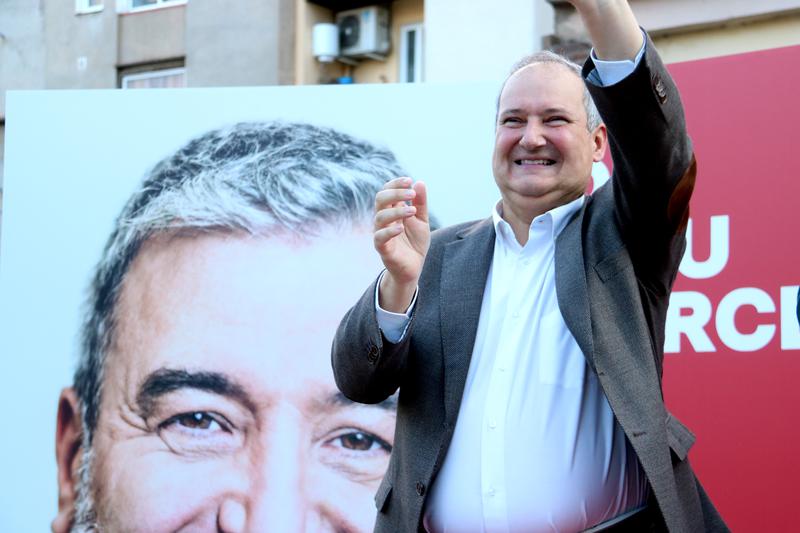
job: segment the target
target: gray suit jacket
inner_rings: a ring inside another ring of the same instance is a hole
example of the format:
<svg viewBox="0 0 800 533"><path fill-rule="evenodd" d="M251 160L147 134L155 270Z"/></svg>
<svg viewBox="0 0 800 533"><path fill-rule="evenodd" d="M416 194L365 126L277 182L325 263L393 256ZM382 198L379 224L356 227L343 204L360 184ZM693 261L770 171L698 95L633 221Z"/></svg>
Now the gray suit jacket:
<svg viewBox="0 0 800 533"><path fill-rule="evenodd" d="M724 531L728 530L697 481L686 456L696 437L664 408L661 385L665 317L671 289L684 248L689 199L694 183L695 165L678 92L649 40L646 54L634 73L620 83L604 88L588 85L609 130L615 171L611 181L587 199L582 209L570 220L556 241L555 268L558 303L567 325L596 374L617 419L638 456L667 529L673 532ZM342 321L334 341L332 355L335 378L343 393L357 402L380 402L399 389L397 427L390 465L376 496L377 515L376 532L418 531L428 488L438 473L452 437L470 361L494 243L494 227L489 219L435 231L419 283L419 295L407 334L399 344L388 343L379 330L374 312L374 282Z"/></svg>

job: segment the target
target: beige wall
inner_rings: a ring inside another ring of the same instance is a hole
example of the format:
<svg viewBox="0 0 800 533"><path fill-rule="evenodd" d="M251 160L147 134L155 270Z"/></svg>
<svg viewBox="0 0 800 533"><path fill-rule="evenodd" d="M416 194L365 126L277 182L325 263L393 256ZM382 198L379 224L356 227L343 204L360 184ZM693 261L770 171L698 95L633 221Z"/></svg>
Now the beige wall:
<svg viewBox="0 0 800 533"><path fill-rule="evenodd" d="M159 9L155 9L119 14L118 45L117 62L119 66L126 66L144 63L150 63L184 57L186 53L186 18L187 4L180 4Z"/></svg>
<svg viewBox="0 0 800 533"><path fill-rule="evenodd" d="M186 57L187 81L189 86L233 85L274 85L280 82L281 56L292 52L294 41L294 0L238 0L234 2L225 2L224 8L218 0L190 0L186 8L186 48L189 52ZM292 78L291 69L283 76ZM284 70L288 66L284 58Z"/></svg>
<svg viewBox="0 0 800 533"><path fill-rule="evenodd" d="M296 25L295 20L297 16L296 4L295 0L279 0L278 14L280 34L278 50L278 84L294 84L296 76L295 72L296 40L295 36L296 32Z"/></svg>
<svg viewBox="0 0 800 533"><path fill-rule="evenodd" d="M631 5L641 25L653 34L675 29L686 30L717 26L730 22L785 15L794 12L800 11L800 0L639 0L631 0Z"/></svg>
<svg viewBox="0 0 800 533"><path fill-rule="evenodd" d="M105 7L102 11L84 14L75 14L75 1L47 2L45 10L45 26L44 41L46 45L46 88L90 88L113 87L116 83L116 25L117 19L113 4Z"/></svg>
<svg viewBox="0 0 800 533"><path fill-rule="evenodd" d="M5 117L5 92L10 89L32 89L45 87L45 61L43 0L0 0L2 7L2 16L0 16L0 120Z"/></svg>
<svg viewBox="0 0 800 533"><path fill-rule="evenodd" d="M640 23L651 35L666 61L674 62L741 53L756 50L800 44L800 0L647 0L631 0L631 5ZM585 30L575 10L563 0L551 1L557 9L557 33L560 38L568 40L589 41Z"/></svg>
<svg viewBox="0 0 800 533"><path fill-rule="evenodd" d="M651 34L660 51L667 62L674 62L741 53L757 50L800 44L800 0L702 0L633 0L631 4L640 22Z"/></svg>
<svg viewBox="0 0 800 533"><path fill-rule="evenodd" d="M662 56L668 62L675 62L742 53L764 49L795 45L800 45L800 13L766 20L759 20L729 24L723 27L697 30L678 33L658 35L653 39Z"/></svg>

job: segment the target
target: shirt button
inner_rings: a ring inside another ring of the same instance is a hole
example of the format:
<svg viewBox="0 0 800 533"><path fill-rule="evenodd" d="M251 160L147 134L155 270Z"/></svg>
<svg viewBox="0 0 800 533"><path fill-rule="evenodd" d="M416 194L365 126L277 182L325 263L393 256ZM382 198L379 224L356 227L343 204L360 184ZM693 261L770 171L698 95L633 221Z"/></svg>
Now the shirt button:
<svg viewBox="0 0 800 533"><path fill-rule="evenodd" d="M488 492L487 490L487 495L490 497L494 497L496 492L495 493L495 489L492 487L493 488L489 488Z"/></svg>
<svg viewBox="0 0 800 533"><path fill-rule="evenodd" d="M419 496L423 496L425 493L425 485L421 482L417 482L416 485L416 491Z"/></svg>
<svg viewBox="0 0 800 533"><path fill-rule="evenodd" d="M494 429L496 428L496 424L495 420L491 420L488 425L490 429Z"/></svg>
<svg viewBox="0 0 800 533"><path fill-rule="evenodd" d="M512 317L514 318L518 318L519 316L519 312L516 311L512 313Z"/></svg>

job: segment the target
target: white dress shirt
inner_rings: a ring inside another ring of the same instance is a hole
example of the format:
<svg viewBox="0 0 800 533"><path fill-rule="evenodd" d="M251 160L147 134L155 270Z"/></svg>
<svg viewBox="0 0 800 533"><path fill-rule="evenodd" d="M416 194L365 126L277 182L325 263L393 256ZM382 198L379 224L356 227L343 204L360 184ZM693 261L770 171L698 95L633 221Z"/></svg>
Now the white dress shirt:
<svg viewBox="0 0 800 533"><path fill-rule="evenodd" d="M496 206L493 215L496 236L494 252L483 297L477 333L454 434L440 472L431 487L424 512L424 526L430 533L519 532L576 532L640 509L647 500L647 480L594 375L563 319L558 306L554 274L555 240L572 214L582 207L583 197L534 218L526 245L521 246ZM389 341L396 342L404 336L413 304L405 314L388 313L376 305L380 328ZM625 76L601 76L595 82L615 83ZM643 54L643 48L635 63L630 61L629 74Z"/></svg>

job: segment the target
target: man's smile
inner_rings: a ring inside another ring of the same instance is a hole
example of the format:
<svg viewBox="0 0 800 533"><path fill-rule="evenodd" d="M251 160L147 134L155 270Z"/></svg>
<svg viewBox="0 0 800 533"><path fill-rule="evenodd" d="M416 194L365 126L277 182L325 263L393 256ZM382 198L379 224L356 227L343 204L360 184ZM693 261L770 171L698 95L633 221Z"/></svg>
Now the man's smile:
<svg viewBox="0 0 800 533"><path fill-rule="evenodd" d="M555 160L551 159L518 159L513 162L519 166L550 166L556 164Z"/></svg>

